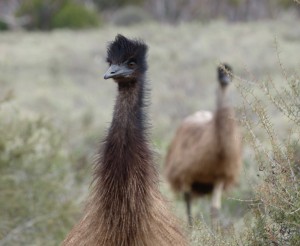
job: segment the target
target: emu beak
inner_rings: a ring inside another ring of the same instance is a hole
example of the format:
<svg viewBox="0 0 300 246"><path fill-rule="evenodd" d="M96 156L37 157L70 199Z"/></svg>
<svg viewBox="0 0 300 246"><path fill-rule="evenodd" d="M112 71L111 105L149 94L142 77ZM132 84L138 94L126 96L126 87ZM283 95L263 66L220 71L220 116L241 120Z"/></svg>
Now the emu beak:
<svg viewBox="0 0 300 246"><path fill-rule="evenodd" d="M222 79L223 84L227 84L226 85L230 83L231 82L231 78L227 75L225 75Z"/></svg>
<svg viewBox="0 0 300 246"><path fill-rule="evenodd" d="M124 65L120 65L112 64L109 68L104 75L104 79L106 79L118 77L126 77L132 73L133 72Z"/></svg>

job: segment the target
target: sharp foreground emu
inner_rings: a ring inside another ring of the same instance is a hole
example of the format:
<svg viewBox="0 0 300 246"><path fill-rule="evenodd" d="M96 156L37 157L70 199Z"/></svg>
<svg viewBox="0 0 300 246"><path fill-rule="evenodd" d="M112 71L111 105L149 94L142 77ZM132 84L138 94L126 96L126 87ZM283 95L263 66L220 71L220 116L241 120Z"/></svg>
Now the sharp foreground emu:
<svg viewBox="0 0 300 246"><path fill-rule="evenodd" d="M141 41L127 39L119 34L108 47L107 61L110 66L104 77L106 79L113 78L118 86L118 94L114 110L112 122L95 166L94 180L92 190L85 209L84 215L80 221L71 231L62 245L83 246L166 246L173 245L182 246L187 244L175 218L170 212L158 189L158 176L154 164L151 150L150 150L146 131L147 125L145 111L145 73L147 69L146 58L147 46Z"/></svg>
<svg viewBox="0 0 300 246"><path fill-rule="evenodd" d="M232 69L227 65L223 63L217 70L219 84L217 98L217 107L214 114L208 111L199 111L192 115L186 118L178 129L174 138L169 148L166 159L165 168L166 177L174 191L184 193L184 197L186 202L189 224L192 225L190 203L191 197L200 196L212 193L212 202L211 207L212 219L216 218L221 205L221 197L222 191L235 183L239 175L242 163L241 158L241 140L237 123L236 124L234 109L230 106L229 89L229 85L232 79Z"/></svg>

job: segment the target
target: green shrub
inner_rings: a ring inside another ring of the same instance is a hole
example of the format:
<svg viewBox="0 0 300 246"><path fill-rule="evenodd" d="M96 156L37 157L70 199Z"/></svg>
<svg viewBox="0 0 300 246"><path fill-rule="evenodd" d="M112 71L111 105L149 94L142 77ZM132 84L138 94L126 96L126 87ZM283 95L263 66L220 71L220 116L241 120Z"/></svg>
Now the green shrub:
<svg viewBox="0 0 300 246"><path fill-rule="evenodd" d="M72 3L68 3L55 15L53 19L52 26L54 28L72 28L77 29L81 28L94 27L98 25L98 17L96 13L89 10L85 8L78 4Z"/></svg>
<svg viewBox="0 0 300 246"><path fill-rule="evenodd" d="M71 0L25 0L21 5L17 13L18 16L29 16L31 21L27 24L26 28L30 30L38 29L41 30L48 30L59 27L60 28L81 28L92 27L97 26L98 22L98 17L96 13L75 2Z"/></svg>
<svg viewBox="0 0 300 246"><path fill-rule="evenodd" d="M72 179L68 175L70 172L70 163L67 154L62 145L62 134L47 120L40 116L20 109L9 102L0 103L0 170L1 174L0 181L0 222L0 245L57 245L57 241L62 241L68 229L73 222L71 220L74 216L74 207L71 201L70 191L67 190Z"/></svg>
<svg viewBox="0 0 300 246"><path fill-rule="evenodd" d="M300 136L300 124L299 111L300 99L299 95L300 87L300 77L296 74L289 76L279 60L284 79L281 87L277 86L272 80L256 82L260 93L254 93L252 89L242 88L241 91L247 105L249 105L253 114L249 119L249 114L244 115L244 121L248 134L246 137L253 148L255 153L255 157L259 167L258 173L261 178L261 182L255 189L255 198L257 202L253 209L253 213L256 219L247 240L250 245L297 245L300 241L300 178L298 174L299 166L298 159ZM270 112L274 111L276 107L281 119L286 119L289 123L289 128L276 131ZM258 95L268 98L273 108L271 109L263 105L264 99L259 97ZM258 127L263 131L261 136L255 133Z"/></svg>
<svg viewBox="0 0 300 246"><path fill-rule="evenodd" d="M51 23L54 13L59 10L59 8L67 2L67 0L63 0L60 2L56 0L24 0L17 11L17 16L28 16L30 19L30 21L25 27L30 30L37 29L43 30L47 30L51 29Z"/></svg>
<svg viewBox="0 0 300 246"><path fill-rule="evenodd" d="M9 30L9 28L6 22L5 22L1 20L0 21L0 31L4 31Z"/></svg>
<svg viewBox="0 0 300 246"><path fill-rule="evenodd" d="M243 2L243 0L229 0L228 3L233 6L240 6Z"/></svg>
<svg viewBox="0 0 300 246"><path fill-rule="evenodd" d="M296 5L296 1L286 0L277 0L278 4L284 8L288 8L294 5L295 7Z"/></svg>
<svg viewBox="0 0 300 246"><path fill-rule="evenodd" d="M133 6L129 6L122 9L121 9L115 13L112 19L112 22L117 25L129 26L132 25L137 24L151 20L150 19L150 17L148 13L146 12L141 8Z"/></svg>
<svg viewBox="0 0 300 246"><path fill-rule="evenodd" d="M102 9L113 8L119 8L128 5L140 5L145 1L143 0L94 0L94 2L98 7L98 8L102 10Z"/></svg>

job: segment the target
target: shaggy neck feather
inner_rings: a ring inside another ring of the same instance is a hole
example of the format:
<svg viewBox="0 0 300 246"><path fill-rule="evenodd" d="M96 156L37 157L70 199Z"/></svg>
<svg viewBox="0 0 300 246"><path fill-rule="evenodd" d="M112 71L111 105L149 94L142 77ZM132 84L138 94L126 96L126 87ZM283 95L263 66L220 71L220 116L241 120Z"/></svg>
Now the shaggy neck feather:
<svg viewBox="0 0 300 246"><path fill-rule="evenodd" d="M101 176L109 176L113 181L118 175L117 182L121 183L123 189L130 185L130 181L137 180L143 185L147 180L144 176L149 168L149 160L152 161L152 157L149 148L146 137L146 133L144 107L144 84L143 80L128 82L126 84L118 83L118 95L114 110L113 118L105 144L103 156L103 166ZM134 176L139 176L134 179L132 177Z"/></svg>
<svg viewBox="0 0 300 246"><path fill-rule="evenodd" d="M129 242L125 245L132 245L141 224L148 215L150 189L155 189L155 184L157 181L157 176L152 159L152 154L148 145L145 131L144 98L144 86L143 81L134 81L124 84L118 83L118 95L110 128L104 144L104 148L99 161L95 175L97 181L96 188L96 196L100 201L99 213L104 214L103 221L109 231L119 233L108 236L119 246L118 242Z"/></svg>

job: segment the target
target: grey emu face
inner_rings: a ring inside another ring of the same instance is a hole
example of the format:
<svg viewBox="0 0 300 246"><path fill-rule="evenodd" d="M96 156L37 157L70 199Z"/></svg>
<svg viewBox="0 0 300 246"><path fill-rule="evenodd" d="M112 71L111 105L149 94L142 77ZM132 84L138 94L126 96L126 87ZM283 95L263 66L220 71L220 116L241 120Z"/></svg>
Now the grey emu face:
<svg viewBox="0 0 300 246"><path fill-rule="evenodd" d="M105 79L113 78L117 82L122 82L131 81L136 79L144 73L147 69L146 56L147 50L147 46L142 41L136 40L131 40L119 34L116 37L114 41L110 43L107 49L107 58L106 60L110 66L104 76L104 80Z"/></svg>
<svg viewBox="0 0 300 246"><path fill-rule="evenodd" d="M233 71L231 67L227 64L223 63L218 67L217 72L218 80L222 87L223 86L227 86L232 80L232 73Z"/></svg>

